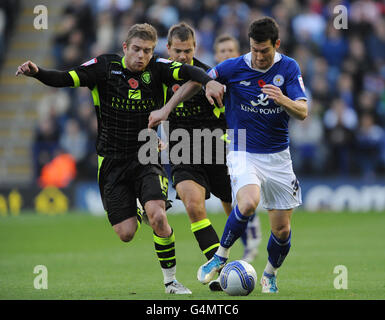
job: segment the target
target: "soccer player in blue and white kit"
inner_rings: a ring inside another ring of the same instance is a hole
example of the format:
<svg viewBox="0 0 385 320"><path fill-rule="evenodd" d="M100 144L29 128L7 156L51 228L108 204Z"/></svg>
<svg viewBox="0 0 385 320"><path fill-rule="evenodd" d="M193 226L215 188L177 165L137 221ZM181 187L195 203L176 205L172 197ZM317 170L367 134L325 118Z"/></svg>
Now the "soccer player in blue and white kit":
<svg viewBox="0 0 385 320"><path fill-rule="evenodd" d="M267 247L268 259L265 269L261 278L262 292L278 292L276 281L277 270L282 264L290 249L291 243L291 231L290 222L293 209L301 204L301 192L298 181L293 171L289 147L288 123L290 116L303 121L307 115L307 100L299 67L295 60L277 52L280 45L278 26L273 18L265 17L253 22L249 28L250 52L240 57L227 60L214 67L209 73L217 81L226 85L225 111L228 128L234 130L233 144L227 156L227 162L232 184L232 191L237 203L227 220L218 250L212 259L199 268L197 278L204 284L209 283L225 264L229 256L229 251L234 242L245 230L249 217L253 214L261 199L264 206L268 211L271 228L271 232ZM245 143L241 143L242 129L245 129Z"/></svg>
<svg viewBox="0 0 385 320"><path fill-rule="evenodd" d="M227 220L218 250L210 260L199 268L197 276L199 281L205 284L209 283L224 266L229 256L230 248L245 230L248 220L253 214L261 199L264 206L268 211L271 228L271 232L267 247L268 259L265 269L261 278L262 292L271 293L278 292L276 281L277 271L282 264L290 249L291 243L291 231L290 222L293 209L302 203L299 183L293 171L289 147L288 124L290 116L303 121L307 116L307 100L299 66L295 60L277 52L280 45L279 29L274 19L266 17L255 21L249 26L250 52L240 57L226 60L209 71L210 75L221 83L226 85L225 112L231 140L231 146L227 158L233 193L236 204ZM149 118L149 127L156 125L161 121L167 119L168 115L177 104L172 98L162 109L152 112ZM192 88L191 93L200 88ZM184 90L178 90L179 95Z"/></svg>

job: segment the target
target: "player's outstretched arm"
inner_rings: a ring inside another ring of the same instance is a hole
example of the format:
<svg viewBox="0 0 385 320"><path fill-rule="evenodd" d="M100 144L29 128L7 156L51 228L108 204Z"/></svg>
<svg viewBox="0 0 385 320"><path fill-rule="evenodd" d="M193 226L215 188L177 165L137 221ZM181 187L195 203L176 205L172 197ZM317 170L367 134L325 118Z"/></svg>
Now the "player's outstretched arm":
<svg viewBox="0 0 385 320"><path fill-rule="evenodd" d="M163 121L167 119L169 115L172 111L179 103L187 100L194 96L201 88L201 84L190 80L182 85L172 96L171 98L161 109L150 112L149 119L148 128L154 127L158 125Z"/></svg>
<svg viewBox="0 0 385 320"><path fill-rule="evenodd" d="M206 93L206 97L211 105L214 105L215 100L219 107L223 107L222 101L225 89L224 85L214 80L205 72L200 68L186 64L181 67L181 75L182 79L189 79L200 83L204 85Z"/></svg>
<svg viewBox="0 0 385 320"><path fill-rule="evenodd" d="M15 76L23 75L36 78L37 79L46 85L54 87L68 87L73 86L73 80L69 73L65 71L51 70L46 70L42 68L37 66L36 64L31 61L27 61L19 66L18 67Z"/></svg>

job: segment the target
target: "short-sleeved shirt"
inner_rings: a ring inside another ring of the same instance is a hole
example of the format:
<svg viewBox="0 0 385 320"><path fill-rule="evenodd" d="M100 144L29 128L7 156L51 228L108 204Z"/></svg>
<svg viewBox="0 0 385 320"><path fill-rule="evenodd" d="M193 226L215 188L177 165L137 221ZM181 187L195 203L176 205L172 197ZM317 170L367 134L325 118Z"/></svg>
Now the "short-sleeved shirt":
<svg viewBox="0 0 385 320"><path fill-rule="evenodd" d="M273 66L266 70L258 70L251 67L251 52L242 56L226 60L215 67L208 72L211 77L226 85L225 104L226 108L225 113L231 141L231 150L241 150L253 153L277 153L289 147L289 137L288 128L289 116L285 110L262 92L262 87L266 84L272 84L279 87L286 96L293 100L307 100L302 78L298 64L295 60L280 53L275 54Z"/></svg>

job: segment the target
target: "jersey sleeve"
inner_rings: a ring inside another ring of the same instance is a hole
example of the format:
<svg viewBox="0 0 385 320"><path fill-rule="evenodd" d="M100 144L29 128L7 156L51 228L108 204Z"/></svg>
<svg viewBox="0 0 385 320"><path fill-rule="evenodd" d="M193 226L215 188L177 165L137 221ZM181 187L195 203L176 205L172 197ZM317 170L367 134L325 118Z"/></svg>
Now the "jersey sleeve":
<svg viewBox="0 0 385 320"><path fill-rule="evenodd" d="M207 72L210 77L215 80L223 84L225 84L230 79L233 72L233 68L231 66L231 60L225 60L216 66L212 68Z"/></svg>
<svg viewBox="0 0 385 320"><path fill-rule="evenodd" d="M306 94L305 93L305 89L302 77L298 63L293 60L289 69L288 75L287 78L288 78L286 86L286 93L289 98L295 101L298 100L307 100Z"/></svg>
<svg viewBox="0 0 385 320"><path fill-rule="evenodd" d="M160 72L162 80L162 82L168 86L173 82L183 80L192 80L200 83L204 85L211 80L211 79L202 68L188 65L189 64L183 64L175 61L167 60L159 57L156 61L157 65L161 68Z"/></svg>
<svg viewBox="0 0 385 320"><path fill-rule="evenodd" d="M103 79L106 73L106 65L105 60L102 56L98 56L69 71L68 72L71 77L73 81L73 87L87 87L92 90L98 82L98 80Z"/></svg>
<svg viewBox="0 0 385 320"><path fill-rule="evenodd" d="M155 63L156 63L161 80L161 82L165 84L167 86L171 86L175 81L182 80L179 76L180 69L182 65L181 63L162 58L157 58Z"/></svg>

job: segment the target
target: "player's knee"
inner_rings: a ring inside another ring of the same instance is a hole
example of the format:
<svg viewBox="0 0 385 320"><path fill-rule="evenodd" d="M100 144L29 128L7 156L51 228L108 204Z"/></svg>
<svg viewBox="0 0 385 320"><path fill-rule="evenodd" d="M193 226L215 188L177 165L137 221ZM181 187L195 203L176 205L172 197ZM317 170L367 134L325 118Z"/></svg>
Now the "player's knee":
<svg viewBox="0 0 385 320"><path fill-rule="evenodd" d="M254 213L258 205L258 200L252 197L246 197L243 199L238 204L238 208L243 215L250 216Z"/></svg>
<svg viewBox="0 0 385 320"><path fill-rule="evenodd" d="M115 225L114 228L115 231L119 237L121 241L125 242L129 242L134 238L136 230L137 229L130 226L132 225L124 224L118 224L120 225Z"/></svg>
<svg viewBox="0 0 385 320"><path fill-rule="evenodd" d="M192 219L198 221L205 218L206 216L206 214L204 204L200 203L201 202L193 199L186 201L185 206L187 212Z"/></svg>
<svg viewBox="0 0 385 320"><path fill-rule="evenodd" d="M287 240L290 235L290 230L291 232L290 225L280 225L275 227L274 227L272 231L277 238L281 240Z"/></svg>
<svg viewBox="0 0 385 320"><path fill-rule="evenodd" d="M117 232L119 237L121 241L125 242L129 242L134 238L135 234L136 233L131 231L125 230L127 231L123 231Z"/></svg>
<svg viewBox="0 0 385 320"><path fill-rule="evenodd" d="M165 212L162 208L156 208L152 213L148 213L149 218L151 226L156 233L159 234L163 233L164 229L166 228L168 224L167 219Z"/></svg>

